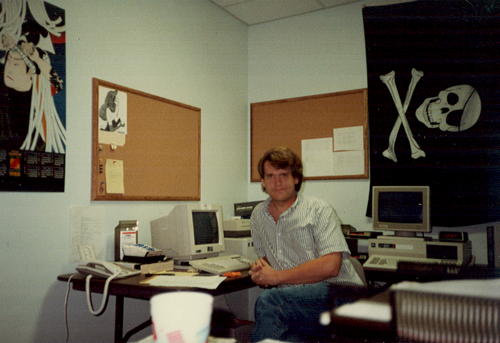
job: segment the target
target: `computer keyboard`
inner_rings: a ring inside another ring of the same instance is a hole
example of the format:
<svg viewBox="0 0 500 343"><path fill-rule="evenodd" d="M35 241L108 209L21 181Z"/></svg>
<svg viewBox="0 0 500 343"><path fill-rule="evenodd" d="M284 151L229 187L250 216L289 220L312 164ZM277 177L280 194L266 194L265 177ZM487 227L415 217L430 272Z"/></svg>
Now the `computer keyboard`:
<svg viewBox="0 0 500 343"><path fill-rule="evenodd" d="M211 273L220 275L228 272L235 271L239 271L249 269L249 264L255 262L238 255L229 255L225 256L222 256L211 258L189 261L190 265L195 268L204 271Z"/></svg>
<svg viewBox="0 0 500 343"><path fill-rule="evenodd" d="M435 264L452 265L456 265L456 263L450 260L446 260L425 258L417 258L397 256L371 255L368 259L363 265L364 269L392 271L397 271L399 262L406 262L426 264Z"/></svg>
<svg viewBox="0 0 500 343"><path fill-rule="evenodd" d="M119 261L112 262L121 268L121 271L117 279L125 278L131 276L137 275L141 273L141 271L137 269L134 268L134 264L132 263L123 262Z"/></svg>

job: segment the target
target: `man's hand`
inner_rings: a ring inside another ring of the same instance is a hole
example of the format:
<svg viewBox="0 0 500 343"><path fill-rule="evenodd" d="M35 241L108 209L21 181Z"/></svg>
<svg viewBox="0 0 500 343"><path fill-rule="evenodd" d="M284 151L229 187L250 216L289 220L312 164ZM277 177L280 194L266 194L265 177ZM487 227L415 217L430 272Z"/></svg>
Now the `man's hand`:
<svg viewBox="0 0 500 343"><path fill-rule="evenodd" d="M282 270L278 271L271 267L269 263L265 257L258 260L251 264L249 273L254 283L262 287L275 286L282 284L306 284L320 282L332 277L336 277L340 270L342 262L342 252L334 252L304 263L294 268Z"/></svg>
<svg viewBox="0 0 500 343"><path fill-rule="evenodd" d="M279 284L278 270L277 271L271 267L265 258L261 258L255 261L255 263L251 264L250 267L249 275L251 275L252 281L259 286L264 287L275 286Z"/></svg>

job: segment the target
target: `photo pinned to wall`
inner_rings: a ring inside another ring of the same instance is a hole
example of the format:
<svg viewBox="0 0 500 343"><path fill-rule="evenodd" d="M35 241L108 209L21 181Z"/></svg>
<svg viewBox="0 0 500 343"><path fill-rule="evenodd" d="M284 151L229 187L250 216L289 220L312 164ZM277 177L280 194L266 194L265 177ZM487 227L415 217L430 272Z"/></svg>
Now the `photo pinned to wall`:
<svg viewBox="0 0 500 343"><path fill-rule="evenodd" d="M127 93L116 89L112 89L104 86L99 86L99 98L98 102L99 106L99 144L109 144L113 146L123 146L125 143L125 139L127 132Z"/></svg>
<svg viewBox="0 0 500 343"><path fill-rule="evenodd" d="M59 192L64 192L66 139L66 91L64 85L66 81L65 48L65 11L42 0L13 0L0 2L2 11L0 19L0 65L0 106L0 191Z"/></svg>

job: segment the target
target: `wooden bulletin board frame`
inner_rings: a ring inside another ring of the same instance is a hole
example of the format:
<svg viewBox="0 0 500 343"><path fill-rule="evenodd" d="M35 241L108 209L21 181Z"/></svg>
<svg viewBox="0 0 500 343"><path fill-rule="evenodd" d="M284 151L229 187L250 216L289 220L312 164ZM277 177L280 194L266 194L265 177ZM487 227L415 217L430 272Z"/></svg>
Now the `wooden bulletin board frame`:
<svg viewBox="0 0 500 343"><path fill-rule="evenodd" d="M251 182L260 182L260 177L257 168L259 160L267 150L279 146L287 146L302 157L301 152L302 140L333 137L333 129L359 126L363 126L364 166L364 173L356 175L330 175L310 177L305 177L306 180L353 179L363 179L369 177L369 145L367 88L355 90L295 98L256 103L251 103Z"/></svg>
<svg viewBox="0 0 500 343"><path fill-rule="evenodd" d="M91 192L92 200L179 200L183 201L200 200L200 186L201 109L94 78L93 83L92 160L92 173ZM126 113L125 125L126 129L125 134L101 130L103 123L99 116L99 112L104 103L102 93L116 90L120 96L126 99L126 104L119 102L119 110ZM122 173L111 174L111 165L116 162L118 166L123 163ZM122 179L123 190L116 192L116 188L110 188Z"/></svg>

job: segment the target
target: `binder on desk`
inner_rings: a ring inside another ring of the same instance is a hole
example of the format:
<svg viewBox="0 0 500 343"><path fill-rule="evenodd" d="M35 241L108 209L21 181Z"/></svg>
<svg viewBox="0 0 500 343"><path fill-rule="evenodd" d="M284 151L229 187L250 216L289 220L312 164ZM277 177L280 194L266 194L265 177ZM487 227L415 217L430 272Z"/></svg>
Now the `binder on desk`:
<svg viewBox="0 0 500 343"><path fill-rule="evenodd" d="M500 279L493 279L489 280L465 280L422 283L414 282L403 282L392 287L394 298L397 332L398 336L403 340L436 343L463 342L491 342L500 343L500 332L498 328L500 320Z"/></svg>

